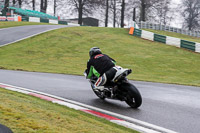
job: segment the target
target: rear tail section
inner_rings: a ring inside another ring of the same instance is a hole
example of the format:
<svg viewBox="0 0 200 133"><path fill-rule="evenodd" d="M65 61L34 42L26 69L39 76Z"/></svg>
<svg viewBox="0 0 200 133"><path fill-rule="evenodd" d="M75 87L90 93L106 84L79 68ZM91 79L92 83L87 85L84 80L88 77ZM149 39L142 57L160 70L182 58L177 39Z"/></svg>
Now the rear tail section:
<svg viewBox="0 0 200 133"><path fill-rule="evenodd" d="M120 81L118 80L123 79L131 73L133 71L130 69L117 68L117 72L113 80L115 82Z"/></svg>

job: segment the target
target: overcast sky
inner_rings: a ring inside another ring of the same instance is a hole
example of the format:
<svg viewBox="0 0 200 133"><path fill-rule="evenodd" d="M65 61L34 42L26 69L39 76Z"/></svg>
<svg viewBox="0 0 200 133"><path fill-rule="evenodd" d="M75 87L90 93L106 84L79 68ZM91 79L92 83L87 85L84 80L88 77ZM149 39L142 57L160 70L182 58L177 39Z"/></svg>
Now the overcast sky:
<svg viewBox="0 0 200 133"><path fill-rule="evenodd" d="M181 15L180 16L180 12L176 12L175 14L177 17L172 21L171 26L178 27L176 28L181 28L182 27L183 19ZM178 5L181 4L181 0L172 0L172 5L171 3L172 7L177 8L178 8Z"/></svg>

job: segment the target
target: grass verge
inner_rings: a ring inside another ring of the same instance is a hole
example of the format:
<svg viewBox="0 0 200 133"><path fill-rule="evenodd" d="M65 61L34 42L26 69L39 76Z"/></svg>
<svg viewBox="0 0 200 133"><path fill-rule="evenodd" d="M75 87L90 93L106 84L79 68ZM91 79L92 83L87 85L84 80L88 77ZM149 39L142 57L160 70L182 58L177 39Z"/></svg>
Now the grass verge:
<svg viewBox="0 0 200 133"><path fill-rule="evenodd" d="M129 77L129 79L137 80L179 84L200 86L200 54L192 52L172 46L146 40L128 35L128 31L126 29L114 28L81 27L71 27L56 30L49 32L21 41L17 43L5 46L0 48L0 68L5 69L33 71L56 73L61 73L78 75L82 75L86 67L86 63L89 56L88 52L91 47L96 46L100 47L103 53L106 53L116 60L118 65L128 68L132 68L133 72Z"/></svg>
<svg viewBox="0 0 200 133"><path fill-rule="evenodd" d="M132 130L115 124L108 121L104 119L93 116L80 111L78 111L46 101L30 96L25 95L20 93L10 91L0 88L0 101L2 101L0 104L0 123L9 127L15 133L70 133L74 132L78 133L79 132L84 133L82 132L93 133L107 133L105 132L114 133L123 133L127 132L136 133L136 132Z"/></svg>
<svg viewBox="0 0 200 133"><path fill-rule="evenodd" d="M3 21L0 21L0 29L3 28L14 27L19 26L32 25L49 25L49 23L44 23L30 22L19 22L5 21L1 22Z"/></svg>
<svg viewBox="0 0 200 133"><path fill-rule="evenodd" d="M186 35L178 33L165 31L156 30L148 29L144 29L144 30L152 32L158 34L168 36L179 38L181 38L181 39L190 41L195 42L200 42L200 38Z"/></svg>

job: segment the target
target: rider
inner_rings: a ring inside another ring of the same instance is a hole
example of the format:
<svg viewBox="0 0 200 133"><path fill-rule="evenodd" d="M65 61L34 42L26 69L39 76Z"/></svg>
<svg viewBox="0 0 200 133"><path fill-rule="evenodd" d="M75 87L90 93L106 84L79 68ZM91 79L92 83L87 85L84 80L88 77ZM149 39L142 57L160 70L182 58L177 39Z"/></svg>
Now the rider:
<svg viewBox="0 0 200 133"><path fill-rule="evenodd" d="M117 78L116 77L123 73L127 71L129 69L123 69L120 67L115 67L116 61L107 55L106 54L102 54L101 50L97 47L94 47L90 49L89 54L90 58L88 62L87 63L87 68L85 72L86 72L87 76L88 79L92 79L90 78L94 75L98 78L96 82L93 87L95 89L100 89L100 86L106 85L107 81L113 81Z"/></svg>

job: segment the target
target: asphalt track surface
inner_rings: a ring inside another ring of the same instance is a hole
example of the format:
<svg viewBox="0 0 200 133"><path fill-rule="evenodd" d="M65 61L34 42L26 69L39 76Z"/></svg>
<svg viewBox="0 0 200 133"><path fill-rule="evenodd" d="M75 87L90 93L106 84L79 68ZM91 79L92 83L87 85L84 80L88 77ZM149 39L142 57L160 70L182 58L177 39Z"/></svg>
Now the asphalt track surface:
<svg viewBox="0 0 200 133"><path fill-rule="evenodd" d="M11 129L4 125L0 124L0 133L13 133Z"/></svg>
<svg viewBox="0 0 200 133"><path fill-rule="evenodd" d="M138 109L132 109L124 102L113 100L108 99L104 101L97 98L91 89L88 81L82 76L78 76L59 74L42 73L32 72L15 71L5 70L0 70L0 83L3 83L21 87L43 92L61 97L79 102L113 112L127 116L137 119L181 133L196 133L200 131L200 97L200 87L196 87L177 85L156 83L135 81L129 81L132 83L139 89L143 98L143 102L142 106Z"/></svg>
<svg viewBox="0 0 200 133"><path fill-rule="evenodd" d="M51 30L67 27L71 27L67 25L29 25L27 26L21 26L6 28L0 29L0 47L6 44L8 44L24 38L26 38L39 33Z"/></svg>

